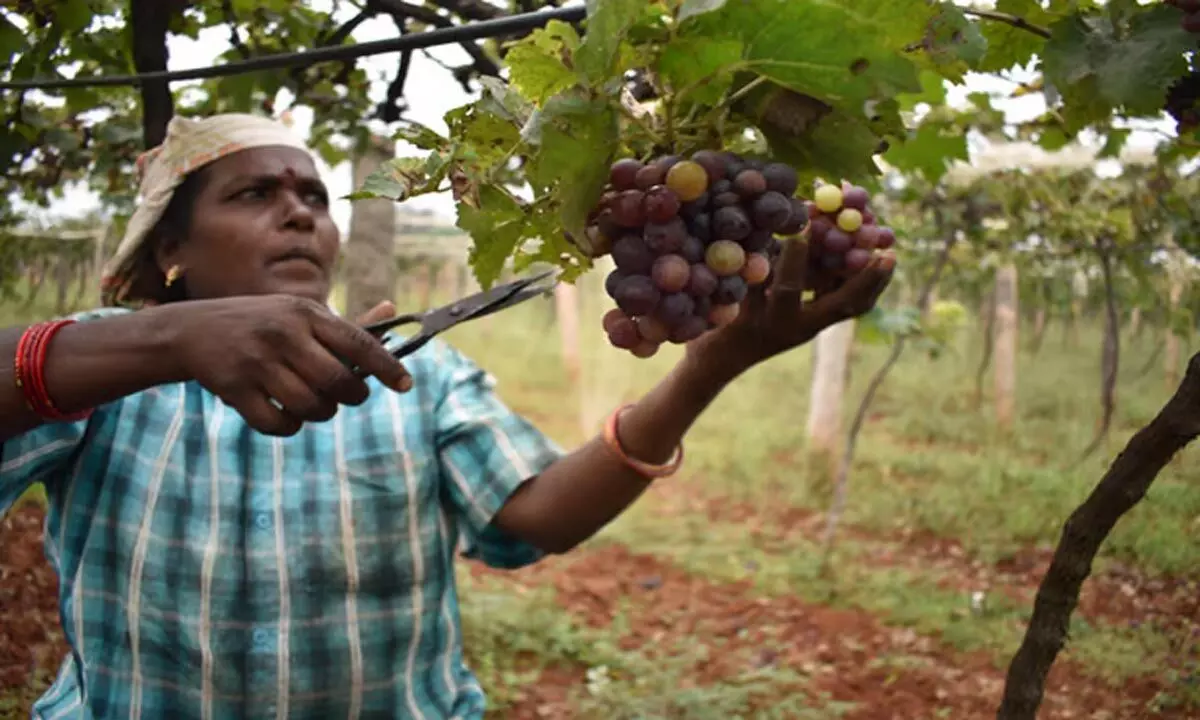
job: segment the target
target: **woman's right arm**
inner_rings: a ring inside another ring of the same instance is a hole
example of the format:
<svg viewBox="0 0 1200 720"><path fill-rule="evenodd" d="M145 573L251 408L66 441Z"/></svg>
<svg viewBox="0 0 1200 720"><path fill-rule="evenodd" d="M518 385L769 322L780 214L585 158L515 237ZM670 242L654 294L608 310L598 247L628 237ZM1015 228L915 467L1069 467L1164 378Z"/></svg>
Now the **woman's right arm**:
<svg viewBox="0 0 1200 720"><path fill-rule="evenodd" d="M286 435L297 433L303 422L321 422L333 417L339 405L356 405L366 401L369 387L346 366L358 367L390 388L405 392L412 382L402 364L385 350L380 342L358 326L341 319L320 304L288 296L251 296L167 304L118 316L78 322L62 328L51 341L45 360L45 388L58 409L68 413L99 406L160 384L195 380L241 414L253 428L267 434ZM14 356L23 328L0 331L0 444L43 424L28 408L14 378Z"/></svg>
<svg viewBox="0 0 1200 720"><path fill-rule="evenodd" d="M69 413L106 404L154 386L184 380L184 373L171 349L173 330L164 323L169 314L162 313L162 307L75 323L61 329L52 339L45 366L45 383L55 404L60 410ZM0 444L44 423L26 405L23 394L16 386L14 360L18 342L25 328L0 329Z"/></svg>

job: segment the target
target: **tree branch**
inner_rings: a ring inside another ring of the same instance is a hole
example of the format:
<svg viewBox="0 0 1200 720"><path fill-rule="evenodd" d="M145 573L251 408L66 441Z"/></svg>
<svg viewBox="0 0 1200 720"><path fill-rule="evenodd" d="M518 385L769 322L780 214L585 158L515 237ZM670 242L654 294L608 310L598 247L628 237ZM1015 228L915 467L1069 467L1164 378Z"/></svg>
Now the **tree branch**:
<svg viewBox="0 0 1200 720"><path fill-rule="evenodd" d="M396 17L412 19L437 28L449 28L454 26L452 19L440 14L435 10L427 7L414 5L398 0L371 0L373 4ZM471 57L475 63L474 67L480 74L499 77L500 73L500 67L483 49L473 42L464 42L459 44Z"/></svg>
<svg viewBox="0 0 1200 720"><path fill-rule="evenodd" d="M133 58L135 67L139 73L156 72L166 72L168 63L167 37L174 4L161 0L132 0L130 21L133 37ZM167 126L174 112L174 105L168 80L162 79L142 83L141 90L143 129L143 142L147 149L161 144L165 138Z"/></svg>
<svg viewBox="0 0 1200 720"><path fill-rule="evenodd" d="M1015 28L1029 32L1045 39L1050 39L1052 35L1048 29L1032 23L1022 17L1006 13L989 10L966 8L960 8L962 14L1007 24Z"/></svg>
<svg viewBox="0 0 1200 720"><path fill-rule="evenodd" d="M1045 681L1051 666L1067 640L1071 616L1077 604L1082 584L1089 574L1099 548L1119 519L1141 500L1159 473L1175 454L1200 435L1200 353L1191 358L1185 376L1177 390L1154 419L1131 439L1090 495L1067 520L1049 568L1038 590L1032 615L1021 645L1010 664L998 720L1034 720L1044 695Z"/></svg>

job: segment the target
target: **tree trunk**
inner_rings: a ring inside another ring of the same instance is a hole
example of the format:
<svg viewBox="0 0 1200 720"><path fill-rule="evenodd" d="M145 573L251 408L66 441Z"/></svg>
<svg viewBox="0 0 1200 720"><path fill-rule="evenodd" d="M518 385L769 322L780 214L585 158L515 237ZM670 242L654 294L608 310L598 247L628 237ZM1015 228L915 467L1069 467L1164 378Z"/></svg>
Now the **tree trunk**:
<svg viewBox="0 0 1200 720"><path fill-rule="evenodd" d="M1047 312L1044 306L1040 306L1035 310L1032 334L1031 352L1035 355L1040 351L1042 344L1047 323Z"/></svg>
<svg viewBox="0 0 1200 720"><path fill-rule="evenodd" d="M818 335L814 344L814 365L810 395L810 403L807 424L808 450L830 470L836 469L836 461L842 427L842 407L846 384L848 363L856 324L852 320L839 323L828 328Z"/></svg>
<svg viewBox="0 0 1200 720"><path fill-rule="evenodd" d="M582 369L580 351L579 314L579 290L575 285L560 283L554 287L556 322L559 332L561 357L566 371L572 395L578 400L580 430L584 438L590 435L589 420L585 411L581 387Z"/></svg>
<svg viewBox="0 0 1200 720"><path fill-rule="evenodd" d="M370 309L381 301L394 299L397 270L395 258L396 204L388 199L358 200L353 204L348 238L346 242L342 278L346 286L345 317L354 318ZM366 147L360 148L354 160L353 187L360 187L368 175L384 163L394 158L395 150L393 141L385 138L372 138Z"/></svg>
<svg viewBox="0 0 1200 720"><path fill-rule="evenodd" d="M1018 320L1017 271L1015 265L1010 264L1003 267L997 272L995 290L994 390L997 425L1002 429L1012 428L1015 417L1016 367L1018 331Z"/></svg>
<svg viewBox="0 0 1200 720"><path fill-rule="evenodd" d="M1009 667L1001 706L997 716L1000 720L1034 720L1043 698L1046 676L1067 640L1071 616L1078 602L1082 584L1089 575L1097 552L1117 522L1142 499L1162 468L1200 433L1200 354L1191 359L1186 376L1174 394L1156 417L1133 437L1117 457L1094 490L1066 521L1054 555L1037 593L1031 618L1022 642Z"/></svg>

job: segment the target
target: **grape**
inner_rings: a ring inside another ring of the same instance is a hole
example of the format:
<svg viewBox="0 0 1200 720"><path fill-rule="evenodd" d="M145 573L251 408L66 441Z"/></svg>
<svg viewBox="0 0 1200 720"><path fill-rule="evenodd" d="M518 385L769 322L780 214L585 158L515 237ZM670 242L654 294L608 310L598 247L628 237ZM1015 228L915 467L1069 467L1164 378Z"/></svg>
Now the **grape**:
<svg viewBox="0 0 1200 720"><path fill-rule="evenodd" d="M841 208L843 201L843 195L841 189L836 186L825 184L817 188L814 193L814 200L816 205L822 212L833 213Z"/></svg>
<svg viewBox="0 0 1200 720"><path fill-rule="evenodd" d="M852 233L862 226L863 222L863 217L860 211L852 208L845 208L838 214L837 221L838 227L848 233Z"/></svg>
<svg viewBox="0 0 1200 720"><path fill-rule="evenodd" d="M675 329L694 312L694 300L688 294L680 292L663 296L653 315L669 328Z"/></svg>
<svg viewBox="0 0 1200 720"><path fill-rule="evenodd" d="M631 316L644 315L652 313L660 300L660 294L653 282L648 276L638 274L629 276L621 280L616 289L616 303L627 314Z"/></svg>
<svg viewBox="0 0 1200 720"><path fill-rule="evenodd" d="M735 153L731 152L726 152L722 154L725 160L726 166L726 178L735 178L740 172L746 168L745 163L741 157Z"/></svg>
<svg viewBox="0 0 1200 720"><path fill-rule="evenodd" d="M760 253L752 253L747 256L744 266L741 271L741 278L749 285L757 285L764 282L771 269L771 263L767 255Z"/></svg>
<svg viewBox="0 0 1200 720"><path fill-rule="evenodd" d="M767 249L768 255L773 258L777 257L782 251L782 242L777 238L772 238L771 242Z"/></svg>
<svg viewBox="0 0 1200 720"><path fill-rule="evenodd" d="M643 340L631 350L632 354L636 357L643 359L649 358L656 354L660 346L658 343L654 343L646 340Z"/></svg>
<svg viewBox="0 0 1200 720"><path fill-rule="evenodd" d="M810 221L811 229L811 236L814 238L822 238L828 234L834 227L832 221L826 216L821 215L814 218Z"/></svg>
<svg viewBox="0 0 1200 720"><path fill-rule="evenodd" d="M862 211L863 219L863 224L876 224L877 220L875 215L869 210Z"/></svg>
<svg viewBox="0 0 1200 720"><path fill-rule="evenodd" d="M782 163L770 163L763 168L762 173L766 181L768 190L777 192L789 198L794 195L798 187L798 175L792 167Z"/></svg>
<svg viewBox="0 0 1200 720"><path fill-rule="evenodd" d="M712 184L710 188L710 193L714 198L719 195L729 192L733 192L733 182L727 179L722 179Z"/></svg>
<svg viewBox="0 0 1200 720"><path fill-rule="evenodd" d="M693 154L691 160L704 168L708 176L709 184L714 183L725 178L726 174L726 164L724 160L718 152L710 150L700 150Z"/></svg>
<svg viewBox="0 0 1200 720"><path fill-rule="evenodd" d="M707 191L696 199L687 203L683 203L680 208L679 214L686 219L690 220L707 211L710 203L710 195Z"/></svg>
<svg viewBox="0 0 1200 720"><path fill-rule="evenodd" d="M666 174L666 170L656 163L646 165L637 172L635 183L637 188L644 191L649 189L654 186L663 184Z"/></svg>
<svg viewBox="0 0 1200 720"><path fill-rule="evenodd" d="M611 298L616 299L616 290L621 280L629 275L619 269L611 271L606 277L605 282L605 291Z"/></svg>
<svg viewBox="0 0 1200 720"><path fill-rule="evenodd" d="M605 235L598 225L591 225L586 228L586 233L591 249L591 257L601 257L611 252L612 246L612 242L609 236Z"/></svg>
<svg viewBox="0 0 1200 720"><path fill-rule="evenodd" d="M791 214L787 223L776 231L781 234L786 235L795 235L801 233L809 221L809 214L807 204L799 199L794 197L790 199L791 209Z"/></svg>
<svg viewBox="0 0 1200 720"><path fill-rule="evenodd" d="M612 210L607 209L600 213L596 220L596 224L601 233L610 239L615 238L619 238L623 233L623 229L615 220Z"/></svg>
<svg viewBox="0 0 1200 720"><path fill-rule="evenodd" d="M718 327L729 325L737 318L740 313L740 305L736 304L716 304L712 308L708 315L708 319L711 324Z"/></svg>
<svg viewBox="0 0 1200 720"><path fill-rule="evenodd" d="M680 255L669 254L660 256L655 262L652 269L651 276L656 286L664 293L676 293L682 291L688 284L690 277L690 263Z"/></svg>
<svg viewBox="0 0 1200 720"><path fill-rule="evenodd" d="M712 301L710 297L706 296L704 297L694 298L695 306L693 311L693 315L707 320L712 307Z"/></svg>
<svg viewBox="0 0 1200 720"><path fill-rule="evenodd" d="M631 349L637 345L642 339L638 332L637 327L633 321L622 314L620 318L614 321L612 326L607 332L610 344L621 349Z"/></svg>
<svg viewBox="0 0 1200 720"><path fill-rule="evenodd" d="M881 230L877 226L863 225L853 235L855 247L867 250L871 250L877 247Z"/></svg>
<svg viewBox="0 0 1200 720"><path fill-rule="evenodd" d="M719 281L718 277L707 265L698 263L690 267L690 274L688 286L688 291L694 298L705 298L712 294L717 288Z"/></svg>
<svg viewBox="0 0 1200 720"><path fill-rule="evenodd" d="M665 173L684 159L678 155L666 155L655 160L655 164L663 168Z"/></svg>
<svg viewBox="0 0 1200 720"><path fill-rule="evenodd" d="M629 158L619 160L612 165L610 169L610 182L615 190L621 191L636 188L636 175L643 168L643 164L639 160Z"/></svg>
<svg viewBox="0 0 1200 720"><path fill-rule="evenodd" d="M704 243L693 235L688 235L679 251L680 255L691 264L699 263L703 262L705 251L705 247Z"/></svg>
<svg viewBox="0 0 1200 720"><path fill-rule="evenodd" d="M852 208L860 211L865 210L869 200L869 194L866 189L855 185L849 185L843 189L843 196L842 205L846 208Z"/></svg>
<svg viewBox="0 0 1200 720"><path fill-rule="evenodd" d="M776 231L787 225L791 218L792 206L788 198L776 191L767 191L756 199L753 204L753 220L756 227L770 231Z"/></svg>
<svg viewBox="0 0 1200 720"><path fill-rule="evenodd" d="M704 168L696 162L688 161L681 161L674 164L666 174L665 183L682 201L689 202L698 198L708 189L708 175Z"/></svg>
<svg viewBox="0 0 1200 720"><path fill-rule="evenodd" d="M635 235L624 235L613 245L612 256L617 268L628 274L645 274L649 272L653 264L655 255L647 245L643 239Z"/></svg>
<svg viewBox="0 0 1200 720"><path fill-rule="evenodd" d="M745 158L744 162L747 168L762 172L766 164L763 160L756 158Z"/></svg>
<svg viewBox="0 0 1200 720"><path fill-rule="evenodd" d="M732 276L740 271L745 261L745 252L741 246L735 242L727 240L720 240L710 245L706 253L706 263L713 272L719 276Z"/></svg>
<svg viewBox="0 0 1200 720"><path fill-rule="evenodd" d="M838 228L833 228L825 236L823 240L823 248L829 252L841 254L846 252L855 244L851 236Z"/></svg>
<svg viewBox="0 0 1200 720"><path fill-rule="evenodd" d="M859 248L854 248L845 253L845 264L847 269L853 272L859 271L865 268L870 262L872 257L869 251Z"/></svg>
<svg viewBox="0 0 1200 720"><path fill-rule="evenodd" d="M684 344L701 336L708 330L708 324L707 319L693 314L687 317L674 329L669 338L672 343L679 344Z"/></svg>
<svg viewBox="0 0 1200 720"><path fill-rule="evenodd" d="M752 230L752 225L744 210L740 206L722 207L713 214L713 233L715 238L722 240L740 241L749 235Z"/></svg>
<svg viewBox="0 0 1200 720"><path fill-rule="evenodd" d="M712 239L712 216L708 213L702 213L691 220L688 224L688 228L693 235L703 243L709 243Z"/></svg>
<svg viewBox="0 0 1200 720"><path fill-rule="evenodd" d="M683 220L677 216L664 223L648 223L644 228L643 237L650 250L657 254L673 253L679 250L688 235L687 227Z"/></svg>
<svg viewBox="0 0 1200 720"><path fill-rule="evenodd" d="M623 320L628 319L626 315L618 308L612 308L603 317L602 326L606 333L611 333L614 326Z"/></svg>
<svg viewBox="0 0 1200 720"><path fill-rule="evenodd" d="M755 230L741 242L742 248L748 252L759 252L765 250L770 244L773 238L772 234L766 230Z"/></svg>
<svg viewBox="0 0 1200 720"><path fill-rule="evenodd" d="M767 189L767 182L762 172L756 169L745 169L734 178L734 187L736 192L744 198L752 198L764 193Z"/></svg>
<svg viewBox="0 0 1200 720"><path fill-rule="evenodd" d="M647 315L637 318L635 322L641 338L647 341L659 344L666 341L670 334L670 329L665 326L662 322L652 316Z"/></svg>
<svg viewBox="0 0 1200 720"><path fill-rule="evenodd" d="M729 192L724 192L714 196L711 203L714 209L739 205L743 199L736 193L731 191Z"/></svg>
<svg viewBox="0 0 1200 720"><path fill-rule="evenodd" d="M614 200L612 204L613 219L621 226L627 228L641 227L645 222L645 215L643 207L644 193L639 190L627 190L620 193Z"/></svg>
<svg viewBox="0 0 1200 720"><path fill-rule="evenodd" d="M876 243L877 248L882 249L890 249L895 243L896 239L893 229L886 227L880 227Z"/></svg>
<svg viewBox="0 0 1200 720"><path fill-rule="evenodd" d="M664 186L659 185L651 188L646 192L644 199L644 211L649 222L664 223L670 220L678 214L681 204L677 195Z"/></svg>
<svg viewBox="0 0 1200 720"><path fill-rule="evenodd" d="M745 297L748 291L748 286L746 281L739 276L735 275L720 278L718 286L712 297L714 303L721 305L740 303Z"/></svg>

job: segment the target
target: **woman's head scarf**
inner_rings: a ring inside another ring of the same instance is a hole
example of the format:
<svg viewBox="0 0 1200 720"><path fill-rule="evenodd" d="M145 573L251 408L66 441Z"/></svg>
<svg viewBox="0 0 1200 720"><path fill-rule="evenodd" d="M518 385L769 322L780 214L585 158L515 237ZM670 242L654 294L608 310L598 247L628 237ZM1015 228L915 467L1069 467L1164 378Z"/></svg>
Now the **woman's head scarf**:
<svg viewBox="0 0 1200 720"><path fill-rule="evenodd" d="M163 143L142 154L137 160L137 170L140 177L139 202L116 252L103 269L102 296L105 305L120 305L127 301L129 290L136 280L137 260L151 231L161 218L179 185L188 174L220 158L244 149L267 146L287 146L309 151L308 146L283 123L266 117L236 113L227 113L196 119L177 116L170 121Z"/></svg>

